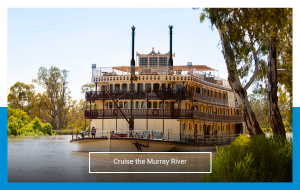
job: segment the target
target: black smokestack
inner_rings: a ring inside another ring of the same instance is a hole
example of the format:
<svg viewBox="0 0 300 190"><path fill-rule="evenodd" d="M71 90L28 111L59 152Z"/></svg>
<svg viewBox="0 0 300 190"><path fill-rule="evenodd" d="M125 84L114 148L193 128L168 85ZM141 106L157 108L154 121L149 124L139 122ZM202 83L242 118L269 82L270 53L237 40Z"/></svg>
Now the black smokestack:
<svg viewBox="0 0 300 190"><path fill-rule="evenodd" d="M173 26L171 25L169 25L170 33L170 54L168 66L173 66L172 50L172 30Z"/></svg>
<svg viewBox="0 0 300 190"><path fill-rule="evenodd" d="M134 43L135 29L134 25L130 28L132 28L132 52L131 67L131 75L134 75L135 73L135 67L134 52Z"/></svg>

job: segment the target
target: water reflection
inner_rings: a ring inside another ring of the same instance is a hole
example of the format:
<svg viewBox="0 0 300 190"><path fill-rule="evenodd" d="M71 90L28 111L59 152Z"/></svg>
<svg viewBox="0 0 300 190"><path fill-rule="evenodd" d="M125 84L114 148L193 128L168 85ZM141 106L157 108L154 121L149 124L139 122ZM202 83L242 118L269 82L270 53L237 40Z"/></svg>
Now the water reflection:
<svg viewBox="0 0 300 190"><path fill-rule="evenodd" d="M77 152L77 145L70 143L72 136L49 136L45 137L8 137L8 181L11 182L198 182L202 174L99 174L89 173L89 166L88 162L89 156L88 152ZM101 165L101 160L96 164Z"/></svg>

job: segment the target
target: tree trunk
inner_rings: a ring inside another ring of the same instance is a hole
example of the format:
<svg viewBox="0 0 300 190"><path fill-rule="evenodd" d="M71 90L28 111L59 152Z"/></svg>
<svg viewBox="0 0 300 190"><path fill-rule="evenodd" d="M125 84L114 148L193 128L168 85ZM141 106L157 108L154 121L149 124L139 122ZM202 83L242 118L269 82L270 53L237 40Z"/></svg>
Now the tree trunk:
<svg viewBox="0 0 300 190"><path fill-rule="evenodd" d="M286 138L285 130L284 127L279 109L277 102L278 102L277 89L278 89L277 84L277 73L276 46L276 41L273 37L270 42L270 45L268 51L268 75L267 73L268 79L268 91L267 93L269 114L271 122L271 126L273 133L274 137L280 135L284 138Z"/></svg>
<svg viewBox="0 0 300 190"><path fill-rule="evenodd" d="M223 54L226 64L228 72L228 80L234 93L238 103L240 107L243 111L242 110L243 119L247 128L250 133L251 136L257 134L264 134L260 127L255 115L248 100L247 93L242 86L238 75L236 70L237 68L236 63L234 59L233 51L232 50L226 34L223 30L219 23L219 18L216 12L215 13L216 18L216 22L215 24L220 36L223 50Z"/></svg>

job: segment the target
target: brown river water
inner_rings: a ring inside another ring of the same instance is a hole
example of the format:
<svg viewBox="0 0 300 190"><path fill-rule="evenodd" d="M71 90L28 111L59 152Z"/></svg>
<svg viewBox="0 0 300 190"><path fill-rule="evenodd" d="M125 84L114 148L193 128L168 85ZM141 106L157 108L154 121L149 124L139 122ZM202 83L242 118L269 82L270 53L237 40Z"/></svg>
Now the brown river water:
<svg viewBox="0 0 300 190"><path fill-rule="evenodd" d="M22 137L8 137L8 182L195 182L199 181L203 174L199 173L89 173L89 152L77 152L77 145L69 143L72 137L67 135L63 136ZM116 157L120 159L123 157L119 154L91 154L90 165L91 163L91 172L125 172L123 171L137 172L148 171L153 172L160 171L167 172L172 172L185 171L183 172L198 171L205 172L209 171L209 154L201 154L196 158L191 154L185 154L179 153L184 156L179 157L192 161L187 164L176 166L152 165L141 165L137 166L129 165L124 165L117 167L112 164L112 160ZM126 160L134 160L138 158L143 159L151 158L163 160L172 158L175 154L171 156L167 152L160 154L151 154L147 155L143 154L130 154L126 155ZM176 153L178 157L180 154ZM214 159L214 152L212 156Z"/></svg>

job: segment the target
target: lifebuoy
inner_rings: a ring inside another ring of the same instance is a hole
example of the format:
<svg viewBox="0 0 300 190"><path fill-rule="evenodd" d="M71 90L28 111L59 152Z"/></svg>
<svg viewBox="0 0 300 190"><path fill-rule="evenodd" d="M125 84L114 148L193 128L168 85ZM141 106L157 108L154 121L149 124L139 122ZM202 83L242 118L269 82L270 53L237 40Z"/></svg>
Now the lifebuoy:
<svg viewBox="0 0 300 190"><path fill-rule="evenodd" d="M118 110L116 109L113 110L113 115L118 115Z"/></svg>
<svg viewBox="0 0 300 190"><path fill-rule="evenodd" d="M157 116L159 114L159 110L155 109L152 111L152 115L155 116Z"/></svg>

